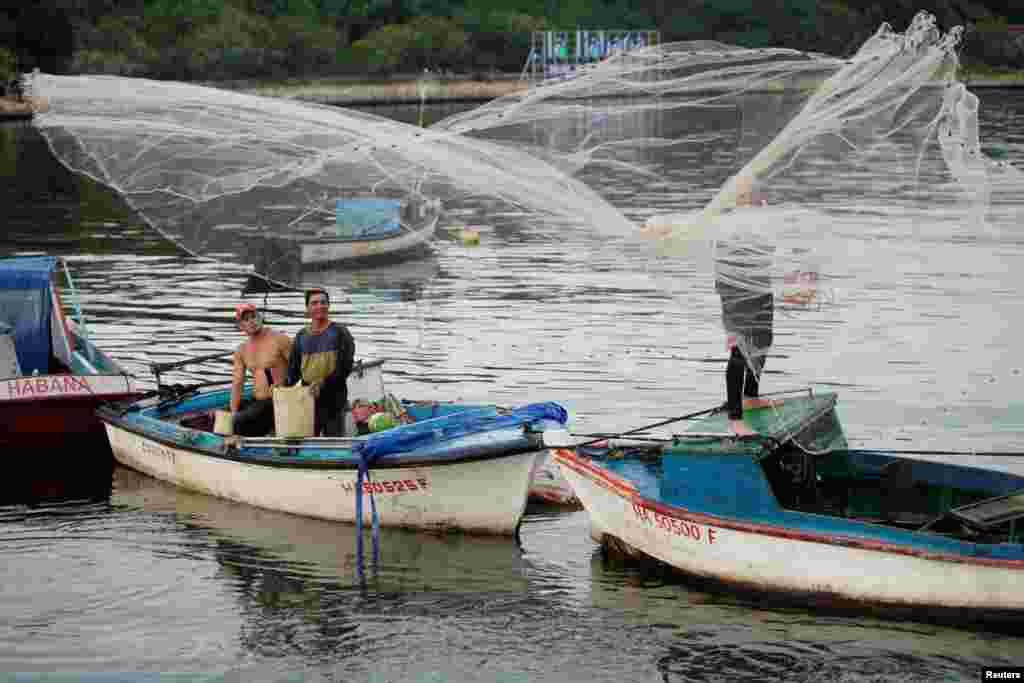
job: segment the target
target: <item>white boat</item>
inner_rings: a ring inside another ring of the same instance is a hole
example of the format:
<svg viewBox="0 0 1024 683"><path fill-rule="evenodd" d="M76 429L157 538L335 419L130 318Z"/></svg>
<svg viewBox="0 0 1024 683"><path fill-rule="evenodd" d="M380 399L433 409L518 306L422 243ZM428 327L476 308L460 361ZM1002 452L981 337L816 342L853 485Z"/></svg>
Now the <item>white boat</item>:
<svg viewBox="0 0 1024 683"><path fill-rule="evenodd" d="M491 405L401 401L401 409L413 422L372 434L341 438L226 437L213 432L213 411L227 407L230 391L224 389L142 401L126 408L100 410L117 462L183 488L270 509L334 521L371 523L371 503L383 526L507 535L514 534L524 511L531 474L542 448L542 433L545 428L564 425L567 415L559 405L543 402L508 411ZM382 361L360 364L348 380L350 401L377 403L391 400L383 390Z"/></svg>
<svg viewBox="0 0 1024 683"><path fill-rule="evenodd" d="M434 237L441 211L440 201L412 198L402 200L382 198L337 199L336 222L334 226L320 230L313 239L304 239L299 235L300 262L304 267L370 259L375 257L392 256L413 252L425 246Z"/></svg>

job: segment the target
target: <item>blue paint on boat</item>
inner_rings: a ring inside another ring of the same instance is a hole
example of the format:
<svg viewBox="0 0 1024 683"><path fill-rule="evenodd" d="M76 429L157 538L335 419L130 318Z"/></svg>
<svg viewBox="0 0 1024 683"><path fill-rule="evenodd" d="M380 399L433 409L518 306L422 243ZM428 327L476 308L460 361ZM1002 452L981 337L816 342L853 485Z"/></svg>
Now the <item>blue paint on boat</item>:
<svg viewBox="0 0 1024 683"><path fill-rule="evenodd" d="M768 456L786 447L785 436L812 427L810 421L825 420L833 432L838 422L821 410L821 397L787 400L784 408L810 422L804 426L784 417L775 424L784 424L782 433L770 433L768 416L758 424L768 432L752 438L708 437L693 439L677 438L670 446L590 447L579 449L578 454L589 458L590 463L632 484L643 501L664 512L684 517L696 514L714 518L707 523L740 525L753 532L827 543L842 543L845 539L879 544L877 549L968 558L1024 560L1024 544L1017 542L993 543L972 541L859 518L855 511L850 517L785 507L781 503L766 472ZM958 503L1024 492L1024 478L990 470L909 459L870 450L848 450L843 448L816 456L823 464L814 484L854 482L866 492L862 497L886 501L886 475L896 466L912 487L904 489L906 496L917 495L934 509L936 519ZM824 429L811 433L816 442L846 443L839 433L824 438ZM926 496L946 496L949 500L925 501ZM717 416L708 422L716 426L725 419ZM831 413L835 400L833 395L826 407Z"/></svg>

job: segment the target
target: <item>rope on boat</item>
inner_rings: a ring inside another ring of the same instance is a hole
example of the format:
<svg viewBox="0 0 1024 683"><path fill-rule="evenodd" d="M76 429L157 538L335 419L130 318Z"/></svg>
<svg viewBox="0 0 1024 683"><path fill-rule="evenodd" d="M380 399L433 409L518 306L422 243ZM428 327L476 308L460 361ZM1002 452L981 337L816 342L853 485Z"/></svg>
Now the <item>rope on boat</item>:
<svg viewBox="0 0 1024 683"><path fill-rule="evenodd" d="M612 434L590 433L579 433L569 432L570 436L588 438L595 438L601 440L618 438L621 435ZM633 436L630 440L657 443L671 443L675 439L669 438L641 437Z"/></svg>
<svg viewBox="0 0 1024 683"><path fill-rule="evenodd" d="M724 409L724 405L665 420L631 430L625 431L615 435L602 435L598 438L572 445L572 447L577 448L587 446L611 438L619 438L676 422L690 419L718 412Z"/></svg>
<svg viewBox="0 0 1024 683"><path fill-rule="evenodd" d="M363 515L363 502L364 480L368 485L370 481L370 461L377 458L373 456L367 456L360 448L355 493L356 504L355 513L355 520L357 537L356 542L356 560L357 574L361 584L365 582L364 564ZM375 570L379 566L380 552L380 527L379 518L371 485L366 487L370 499L372 527L372 562Z"/></svg>

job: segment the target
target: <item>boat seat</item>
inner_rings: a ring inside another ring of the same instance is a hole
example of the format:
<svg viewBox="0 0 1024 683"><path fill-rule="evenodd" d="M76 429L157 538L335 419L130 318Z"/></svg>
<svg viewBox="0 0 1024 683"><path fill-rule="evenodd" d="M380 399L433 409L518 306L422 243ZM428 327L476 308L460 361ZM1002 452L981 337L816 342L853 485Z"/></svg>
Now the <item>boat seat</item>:
<svg viewBox="0 0 1024 683"><path fill-rule="evenodd" d="M984 531L988 531L1004 523L1024 518L1024 488L1008 495L990 498L949 510L949 515L971 526Z"/></svg>

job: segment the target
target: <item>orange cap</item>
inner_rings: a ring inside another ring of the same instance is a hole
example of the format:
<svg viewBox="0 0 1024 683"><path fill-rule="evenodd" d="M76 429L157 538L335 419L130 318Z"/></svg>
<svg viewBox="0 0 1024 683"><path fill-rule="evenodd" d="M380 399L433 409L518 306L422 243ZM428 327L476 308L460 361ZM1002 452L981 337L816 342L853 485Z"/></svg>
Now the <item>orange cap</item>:
<svg viewBox="0 0 1024 683"><path fill-rule="evenodd" d="M236 306L236 320L241 320L242 315L247 312L257 312L257 308L254 304L250 303L244 303Z"/></svg>

